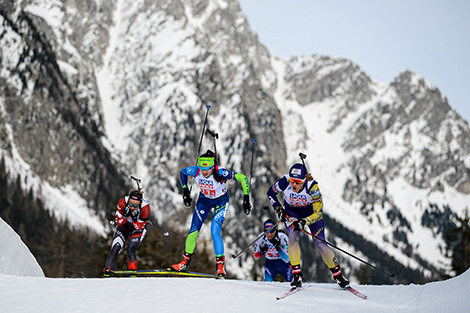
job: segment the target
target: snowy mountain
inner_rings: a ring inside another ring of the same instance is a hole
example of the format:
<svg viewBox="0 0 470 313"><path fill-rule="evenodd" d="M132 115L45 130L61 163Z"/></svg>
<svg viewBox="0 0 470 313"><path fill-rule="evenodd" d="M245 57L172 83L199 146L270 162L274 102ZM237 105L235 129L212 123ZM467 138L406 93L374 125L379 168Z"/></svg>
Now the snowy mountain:
<svg viewBox="0 0 470 313"><path fill-rule="evenodd" d="M328 216L327 237L345 249L373 262L389 263L371 256L370 246L363 247L347 233L362 236L360 241L376 245L388 259L423 273L430 280L449 270L449 259L445 255L442 233L455 223L455 216L462 216L470 201L470 130L467 123L452 108L437 88L416 73L404 71L391 82L375 82L352 61L316 55L281 59L270 54L250 28L236 0L177 1L111 1L61 2L52 0L0 3L1 34L0 39L0 152L12 181L20 177L25 192L32 190L58 218L67 219L76 227L87 226L102 234L107 230L110 207L133 183L125 177L134 175L142 179L146 198L151 203L153 216L162 224L186 230L192 213L182 205L178 170L195 163L204 119L208 112L208 128L220 134L216 144L222 166L249 175L252 147L255 151L252 179L254 211L248 218L241 213L242 192L238 183L229 183L231 205L223 231L227 254L244 248L261 230L262 221L274 213L264 211L266 189L295 162L299 162L298 152L306 153L308 168L318 181L325 200L325 212ZM248 252L236 262L227 262L227 268L241 278L247 278L255 262ZM359 265L340 255L351 277L357 272ZM206 132L200 151L215 147L213 139ZM210 240L209 228L204 226L199 240ZM334 231L344 227L348 233Z"/></svg>
<svg viewBox="0 0 470 313"><path fill-rule="evenodd" d="M437 238L444 228L451 224L455 213L462 216L468 205L470 135L467 123L451 109L439 90L417 74L406 71L402 73L390 84L373 82L351 62L344 60L336 60L326 57L316 56L295 58L286 66L280 62L278 72L290 82L279 90L276 99L280 103L284 97L296 100L281 108L282 116L288 116L283 125L289 139L288 151L294 151L288 158L294 163L297 157L295 151L302 150L312 156L310 168L319 182L325 197L326 211L346 226L355 225L354 229L389 251L394 251L392 255L411 267L418 268L424 264L416 263L412 255L418 255L435 265L448 263L442 253L443 243ZM310 91L297 81L306 81L306 76L311 78ZM341 75L346 75L347 79L340 79Z"/></svg>
<svg viewBox="0 0 470 313"><path fill-rule="evenodd" d="M92 279L46 278L35 274L40 270L34 258L14 232L0 220L0 235L4 242L9 242L12 249L1 250L0 272L0 307L3 312L15 313L24 312L97 312L108 312L117 306L123 311L142 311L157 310L167 312L176 312L187 311L189 307L191 312L219 312L222 308L224 312L256 311L263 312L284 312L292 310L304 311L318 309L324 312L363 312L368 310L376 313L398 312L427 312L431 313L458 312L466 312L470 304L470 270L453 279L421 285L369 286L353 286L367 294L367 300L362 300L340 289L333 283L305 283L308 288L277 302L276 297L281 295L290 288L288 283L229 280L219 280L196 278L124 278ZM117 294L123 297L121 301L116 301ZM124 289L125 296L121 295ZM25 274L20 274L16 269ZM29 260L35 262L23 262Z"/></svg>

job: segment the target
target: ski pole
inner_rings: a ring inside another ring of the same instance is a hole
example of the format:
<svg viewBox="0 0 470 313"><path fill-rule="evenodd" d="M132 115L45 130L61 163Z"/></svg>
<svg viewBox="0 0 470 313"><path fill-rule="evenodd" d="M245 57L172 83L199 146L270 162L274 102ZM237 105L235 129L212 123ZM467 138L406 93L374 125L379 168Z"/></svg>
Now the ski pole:
<svg viewBox="0 0 470 313"><path fill-rule="evenodd" d="M162 232L164 236L169 236L169 232L166 231L157 225L152 222L153 221L148 220L148 223L153 226L161 232Z"/></svg>
<svg viewBox="0 0 470 313"><path fill-rule="evenodd" d="M169 236L169 232L168 232L164 230L158 226L154 224L149 220L148 219L148 223L153 226L157 229L165 235L163 236ZM112 225L116 225L116 222L113 220L112 220L108 222Z"/></svg>
<svg viewBox="0 0 470 313"><path fill-rule="evenodd" d="M198 159L200 152L201 147L204 135L205 128L207 123L208 114L211 106L209 105L206 106L207 109L204 122L200 140L196 157L196 167L198 164ZM191 185L189 190L190 192L191 193L193 185L194 179L191 181Z"/></svg>
<svg viewBox="0 0 470 313"><path fill-rule="evenodd" d="M371 264L352 254L329 242L318 237L307 231L303 229L302 230L303 232L309 235L315 239L317 239L334 248L352 257L361 262L390 277L394 277L395 275L394 273L390 274L379 268ZM290 226L292 229L292 224Z"/></svg>
<svg viewBox="0 0 470 313"><path fill-rule="evenodd" d="M205 122L204 120L203 128L201 134L201 136L197 153L196 158L196 166L197 164L197 159L199 156L202 143L204 135L205 128L207 123L208 114L211 106L209 105L206 106L207 109L205 117Z"/></svg>
<svg viewBox="0 0 470 313"><path fill-rule="evenodd" d="M250 171L250 182L249 180L250 189L251 191L251 184L252 172L253 166L254 154L256 139L253 139L252 142L253 143L252 150L251 166Z"/></svg>
<svg viewBox="0 0 470 313"><path fill-rule="evenodd" d="M238 253L236 254L232 254L232 258L235 259L244 252L255 243L256 243L256 241L264 235L265 235L277 226L281 221L278 221L277 223L268 229L266 230L262 233L253 241L244 249Z"/></svg>

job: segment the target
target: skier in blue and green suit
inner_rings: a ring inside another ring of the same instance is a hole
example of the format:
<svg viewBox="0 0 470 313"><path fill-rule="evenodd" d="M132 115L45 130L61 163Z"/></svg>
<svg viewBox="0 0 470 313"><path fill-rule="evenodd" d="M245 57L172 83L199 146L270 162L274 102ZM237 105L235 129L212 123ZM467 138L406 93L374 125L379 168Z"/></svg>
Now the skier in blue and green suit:
<svg viewBox="0 0 470 313"><path fill-rule="evenodd" d="M198 157L198 165L184 168L180 171L180 178L183 190L183 202L187 207L191 206L192 201L188 184L188 176L195 177L196 182L200 188L200 192L193 215L190 229L185 244L182 262L172 265L170 269L176 271L183 271L188 269L196 246L196 239L203 224L209 213L213 210L213 217L211 227L211 232L216 260L216 275L222 277L226 276L225 265L224 245L221 233L221 229L224 222L229 203L229 199L226 186L226 181L235 179L241 183L244 195L243 202L243 208L246 215L250 214L251 206L249 197L250 189L247 177L243 174L219 167L216 161L216 156L211 150L207 150L207 152Z"/></svg>

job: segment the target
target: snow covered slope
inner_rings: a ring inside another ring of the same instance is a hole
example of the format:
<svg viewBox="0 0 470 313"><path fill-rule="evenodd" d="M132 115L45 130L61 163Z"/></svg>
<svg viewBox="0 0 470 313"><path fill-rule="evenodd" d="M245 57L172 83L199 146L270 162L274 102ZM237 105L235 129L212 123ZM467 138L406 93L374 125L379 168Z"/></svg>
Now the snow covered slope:
<svg viewBox="0 0 470 313"><path fill-rule="evenodd" d="M21 277L0 275L0 307L3 312L14 313L26 312L51 313L70 313L126 311L193 312L225 312L229 313L250 312L309 312L307 311L362 313L366 312L383 313L414 313L421 312L432 313L467 312L470 305L470 271L447 281L429 283L425 285L363 286L353 286L369 296L366 301L356 297L333 284L308 283L310 287L280 301L276 300L276 296L282 295L289 287L289 283L274 283L247 281L188 278L129 278L91 279L56 279Z"/></svg>
<svg viewBox="0 0 470 313"><path fill-rule="evenodd" d="M18 276L31 276L44 277L44 274L41 268L27 246L22 241L18 234L6 223L0 218L0 242L0 273Z"/></svg>

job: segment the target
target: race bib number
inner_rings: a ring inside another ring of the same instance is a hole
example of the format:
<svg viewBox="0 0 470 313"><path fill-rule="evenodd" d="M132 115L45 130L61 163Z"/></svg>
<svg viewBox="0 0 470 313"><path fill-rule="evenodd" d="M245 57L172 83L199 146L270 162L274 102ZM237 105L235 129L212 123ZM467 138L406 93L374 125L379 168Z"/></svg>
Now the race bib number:
<svg viewBox="0 0 470 313"><path fill-rule="evenodd" d="M212 189L214 188L212 184L206 184L200 183L200 187L201 193L210 197L215 197L216 193L216 190Z"/></svg>

